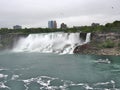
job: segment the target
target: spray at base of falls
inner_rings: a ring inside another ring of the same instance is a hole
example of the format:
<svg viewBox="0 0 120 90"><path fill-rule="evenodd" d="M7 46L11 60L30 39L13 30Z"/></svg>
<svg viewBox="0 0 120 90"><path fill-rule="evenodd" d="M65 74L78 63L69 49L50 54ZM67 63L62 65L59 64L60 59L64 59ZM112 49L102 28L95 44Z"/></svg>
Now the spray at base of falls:
<svg viewBox="0 0 120 90"><path fill-rule="evenodd" d="M73 54L73 51L76 46L82 45L86 43L90 42L90 33L87 33L86 38L86 39L84 42L80 37L80 33L66 33L61 32L57 33L47 33L35 34L31 34L27 36L29 37L23 38L22 37L14 47L13 50L15 52L33 52L48 53L53 53L68 54Z"/></svg>

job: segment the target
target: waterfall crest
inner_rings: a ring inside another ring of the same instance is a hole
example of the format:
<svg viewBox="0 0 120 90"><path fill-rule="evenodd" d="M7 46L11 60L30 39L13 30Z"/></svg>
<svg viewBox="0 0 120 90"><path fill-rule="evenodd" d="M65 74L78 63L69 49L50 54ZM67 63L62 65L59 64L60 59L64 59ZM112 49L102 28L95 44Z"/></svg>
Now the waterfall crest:
<svg viewBox="0 0 120 90"><path fill-rule="evenodd" d="M81 40L80 35L80 33L66 33L60 32L58 33L45 33L37 34L33 34L27 35L29 36L25 38L21 38L15 46L14 45L13 51L18 52L33 52L48 53L57 53L68 54L72 54L75 47L79 45L83 45L85 43L90 42L90 34L89 32L86 36L86 40L85 41Z"/></svg>

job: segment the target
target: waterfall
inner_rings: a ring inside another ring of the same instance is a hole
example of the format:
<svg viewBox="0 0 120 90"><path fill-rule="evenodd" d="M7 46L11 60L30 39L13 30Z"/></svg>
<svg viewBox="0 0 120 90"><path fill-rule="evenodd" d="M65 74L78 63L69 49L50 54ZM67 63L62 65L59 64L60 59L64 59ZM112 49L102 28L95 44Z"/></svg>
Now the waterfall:
<svg viewBox="0 0 120 90"><path fill-rule="evenodd" d="M87 34L86 39L86 40L84 43L80 38L80 33L66 33L61 32L57 33L47 33L33 34L27 35L29 36L25 38L21 38L15 46L14 45L13 51L18 52L33 52L48 53L57 53L68 54L72 54L74 49L76 46L84 44L85 42L89 42L90 40L90 34Z"/></svg>
<svg viewBox="0 0 120 90"><path fill-rule="evenodd" d="M86 38L85 44L86 43L90 42L90 39L91 33L87 33Z"/></svg>

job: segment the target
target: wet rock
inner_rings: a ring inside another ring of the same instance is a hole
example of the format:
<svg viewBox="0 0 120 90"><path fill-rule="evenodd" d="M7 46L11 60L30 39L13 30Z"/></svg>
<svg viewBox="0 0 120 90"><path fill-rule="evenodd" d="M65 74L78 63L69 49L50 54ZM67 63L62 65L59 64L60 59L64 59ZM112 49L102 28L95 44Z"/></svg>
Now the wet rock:
<svg viewBox="0 0 120 90"><path fill-rule="evenodd" d="M78 46L74 49L73 53L83 53L84 51L85 50L89 48L89 44L85 44L83 45Z"/></svg>

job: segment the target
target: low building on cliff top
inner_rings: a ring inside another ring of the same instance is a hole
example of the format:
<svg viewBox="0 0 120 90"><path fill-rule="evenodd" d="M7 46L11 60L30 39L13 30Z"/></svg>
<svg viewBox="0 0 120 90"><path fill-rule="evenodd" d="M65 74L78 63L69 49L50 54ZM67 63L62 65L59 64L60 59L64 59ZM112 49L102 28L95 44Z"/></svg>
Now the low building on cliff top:
<svg viewBox="0 0 120 90"><path fill-rule="evenodd" d="M97 23L93 23L90 25L94 27L95 26L99 26L101 24Z"/></svg>
<svg viewBox="0 0 120 90"><path fill-rule="evenodd" d="M16 25L12 27L14 28L12 29L22 29L22 26L18 25Z"/></svg>
<svg viewBox="0 0 120 90"><path fill-rule="evenodd" d="M67 25L63 23L62 23L60 27L62 29L66 29L67 27Z"/></svg>

